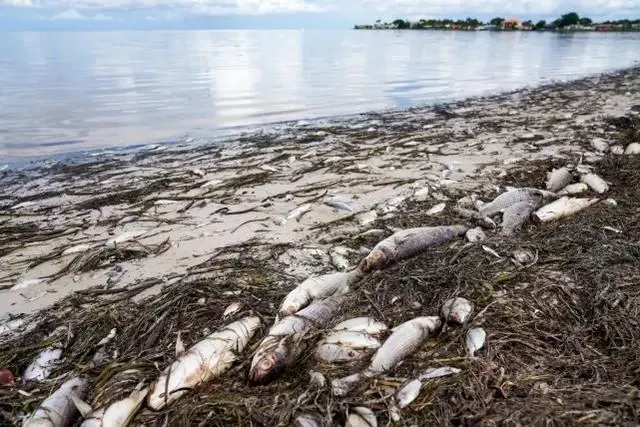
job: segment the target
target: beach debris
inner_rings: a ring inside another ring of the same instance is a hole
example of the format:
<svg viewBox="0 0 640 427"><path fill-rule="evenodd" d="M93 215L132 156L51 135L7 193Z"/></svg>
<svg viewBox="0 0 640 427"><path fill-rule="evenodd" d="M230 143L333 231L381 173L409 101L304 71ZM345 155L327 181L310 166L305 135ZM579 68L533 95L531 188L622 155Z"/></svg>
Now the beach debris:
<svg viewBox="0 0 640 427"><path fill-rule="evenodd" d="M419 379L415 379L410 381L404 385L396 392L395 397L395 401L398 407L402 409L406 407L412 403L418 396L422 387L422 383Z"/></svg>
<svg viewBox="0 0 640 427"><path fill-rule="evenodd" d="M5 368L1 368L3 369L0 369L0 386L11 386L15 384L15 377L10 369Z"/></svg>
<svg viewBox="0 0 640 427"><path fill-rule="evenodd" d="M274 380L289 366L294 363L306 346L300 341L308 332L315 328L321 328L333 319L346 297L334 295L325 299L317 300L294 315L287 316L277 321L270 329L266 336L260 343L252 359L249 375L249 382L254 385L266 384Z"/></svg>
<svg viewBox="0 0 640 427"><path fill-rule="evenodd" d="M592 173L581 175L581 181L589 186L593 191L597 193L602 194L608 191L610 186L606 183L603 179L597 175Z"/></svg>
<svg viewBox="0 0 640 427"><path fill-rule="evenodd" d="M298 222L303 215L311 210L311 204L305 204L301 205L289 212L288 216L286 218L287 220L296 219Z"/></svg>
<svg viewBox="0 0 640 427"><path fill-rule="evenodd" d="M636 155L640 154L640 143L635 142L637 143L632 143L627 146L624 152L625 155Z"/></svg>
<svg viewBox="0 0 640 427"><path fill-rule="evenodd" d="M456 207L463 209L467 209L469 210L474 208L475 203L478 199L478 196L475 194L471 194L473 195L468 195L461 198L456 202Z"/></svg>
<svg viewBox="0 0 640 427"><path fill-rule="evenodd" d="M223 313L223 317L226 318L230 317L234 315L239 312L242 307L242 303L238 302L234 302L227 306Z"/></svg>
<svg viewBox="0 0 640 427"><path fill-rule="evenodd" d="M444 367L434 368L428 368L422 375L417 378L422 381L439 378L443 377L457 374L461 372L461 369L453 367L445 366Z"/></svg>
<svg viewBox="0 0 640 427"><path fill-rule="evenodd" d="M452 211L463 218L473 220L477 223L486 228L495 229L497 224L489 217L480 213L480 212L474 210L458 207L460 206L455 206Z"/></svg>
<svg viewBox="0 0 640 427"><path fill-rule="evenodd" d="M536 208L536 203L530 200L516 203L505 209L503 213L503 221L502 221L500 234L504 236L510 236L521 229L523 225L525 225Z"/></svg>
<svg viewBox="0 0 640 427"><path fill-rule="evenodd" d="M573 179L571 172L566 167L562 167L558 169L555 169L551 172L547 174L546 189L552 192L557 192L571 183Z"/></svg>
<svg viewBox="0 0 640 427"><path fill-rule="evenodd" d="M585 192L589 190L589 186L587 184L583 183L576 183L572 184L569 184L557 193L561 196L566 195L572 195L579 194Z"/></svg>
<svg viewBox="0 0 640 427"><path fill-rule="evenodd" d="M146 233L146 230L135 230L133 231L126 232L118 236L107 241L105 245L108 246L113 246L133 240L138 237Z"/></svg>
<svg viewBox="0 0 640 427"><path fill-rule="evenodd" d="M39 278L35 278L37 279L27 279L19 282L9 289L12 290L17 290L26 289L44 282L44 280Z"/></svg>
<svg viewBox="0 0 640 427"><path fill-rule="evenodd" d="M518 248L513 253L513 259L517 265L522 266L527 266L531 265L537 261L537 252L535 253L531 250L524 248Z"/></svg>
<svg viewBox="0 0 640 427"><path fill-rule="evenodd" d="M325 387L327 383L326 378L322 373L316 371L310 370L312 371L309 371L310 380L310 384L319 388L323 388Z"/></svg>
<svg viewBox="0 0 640 427"><path fill-rule="evenodd" d="M282 303L279 312L282 315L287 316L295 313L309 304L314 299L327 297L336 294L343 294L349 292L350 286L358 281L362 278L362 274L358 269L348 272L341 272L328 274L320 276L315 276L308 278L291 291L285 298Z"/></svg>
<svg viewBox="0 0 640 427"><path fill-rule="evenodd" d="M436 205L429 209L426 213L428 215L433 216L438 215L444 211L446 207L446 203L443 202Z"/></svg>
<svg viewBox="0 0 640 427"><path fill-rule="evenodd" d="M406 197L404 196L397 196L393 198L388 200L381 208L380 206L379 213L384 214L396 211L400 206L406 202Z"/></svg>
<svg viewBox="0 0 640 427"><path fill-rule="evenodd" d="M609 149L609 144L601 138L595 138L591 140L591 147L598 152L604 153L608 151Z"/></svg>
<svg viewBox="0 0 640 427"><path fill-rule="evenodd" d="M205 188L215 187L221 184L222 184L223 181L218 179L213 179L215 180L211 180L205 183L200 186L201 189L207 189Z"/></svg>
<svg viewBox="0 0 640 427"><path fill-rule="evenodd" d="M43 380L49 377L53 368L61 358L63 351L63 345L61 341L63 334L67 334L69 337L70 332L66 326L56 328L51 334L50 332L45 341L57 339L57 342L44 348L28 366L22 375L23 381L38 381Z"/></svg>
<svg viewBox="0 0 640 427"><path fill-rule="evenodd" d="M625 149L623 146L619 145L614 145L610 147L610 150L611 154L616 155L623 155L625 150Z"/></svg>
<svg viewBox="0 0 640 427"><path fill-rule="evenodd" d="M464 324L469 320L474 309L473 304L467 299L460 297L448 299L443 305L441 311L441 315L445 322L450 323Z"/></svg>
<svg viewBox="0 0 640 427"><path fill-rule="evenodd" d="M339 210L343 210L349 212L353 212L353 200L349 198L342 196L334 196L323 203L326 205L332 207Z"/></svg>
<svg viewBox="0 0 640 427"><path fill-rule="evenodd" d="M537 210L534 215L540 222L547 222L557 220L574 214L586 208L591 206L600 200L596 198L571 198L564 196L559 199Z"/></svg>
<svg viewBox="0 0 640 427"><path fill-rule="evenodd" d="M462 225L452 225L450 226L443 226L412 228L397 232L378 243L366 257L360 262L360 269L366 273L373 270L381 269L394 262L397 262L411 257L423 252L430 247L443 243L465 233L469 228Z"/></svg>
<svg viewBox="0 0 640 427"><path fill-rule="evenodd" d="M189 172L194 175L202 178L205 176L205 172L201 169L195 168L196 169L191 169Z"/></svg>
<svg viewBox="0 0 640 427"><path fill-rule="evenodd" d="M371 409L364 407L354 407L349 414L346 422L345 427L378 427L377 419L375 415Z"/></svg>
<svg viewBox="0 0 640 427"><path fill-rule="evenodd" d="M387 325L371 317L357 317L355 318L351 318L339 323L331 329L335 331L342 331L344 330L356 332L361 332L373 335L380 334L387 331L388 329Z"/></svg>
<svg viewBox="0 0 640 427"><path fill-rule="evenodd" d="M470 243L474 243L482 241L486 239L486 235L482 229L483 228L477 227L476 228L470 229L466 232L465 236L466 238Z"/></svg>
<svg viewBox="0 0 640 427"><path fill-rule="evenodd" d="M427 200L430 192L430 187L426 186L425 187L415 190L412 196L412 197L415 201L419 201L419 202Z"/></svg>
<svg viewBox="0 0 640 427"><path fill-rule="evenodd" d="M499 259L503 258L498 254L499 253L490 247L485 245L484 245L482 245L482 249L487 253Z"/></svg>
<svg viewBox="0 0 640 427"><path fill-rule="evenodd" d="M156 206L162 206L176 204L181 202L174 200L163 199L159 199L161 200L156 200L153 204Z"/></svg>
<svg viewBox="0 0 640 427"><path fill-rule="evenodd" d="M115 337L117 332L117 328L112 328L108 334L102 339L98 343L96 346L104 346L110 343Z"/></svg>
<svg viewBox="0 0 640 427"><path fill-rule="evenodd" d="M366 226L376 221L376 220L378 216L377 211L374 210L366 212L356 215L356 218L358 222L361 226Z"/></svg>
<svg viewBox="0 0 640 427"><path fill-rule="evenodd" d="M84 418L84 420L80 427L127 427L131 421L142 406L148 392L148 388L142 388L143 383L140 383L132 393L127 397L117 401L103 408L94 409L80 398L73 394L71 396L73 403Z"/></svg>
<svg viewBox="0 0 640 427"><path fill-rule="evenodd" d="M261 165L258 168L264 171L278 173L276 172L280 172L280 170L273 166L269 165L263 165L265 164Z"/></svg>
<svg viewBox="0 0 640 427"><path fill-rule="evenodd" d="M513 189L499 195L492 201L483 205L479 210L483 214L487 216L492 216L497 214L509 207L519 202L530 201L537 205L543 200L549 198L554 198L555 194L548 191L541 190L530 188L520 188L518 189Z"/></svg>
<svg viewBox="0 0 640 427"><path fill-rule="evenodd" d="M71 396L74 395L82 399L86 394L88 387L88 381L83 377L74 377L63 383L55 392L45 399L34 413L26 419L22 426L27 427L65 427L71 425L77 413L76 407Z"/></svg>
<svg viewBox="0 0 640 427"><path fill-rule="evenodd" d="M373 356L370 364L363 373L358 373L339 379L333 380L331 384L332 390L335 395L340 396L347 394L352 387L364 378L369 378L377 376L393 368L408 356L417 350L427 338L441 328L442 324L442 320L437 316L424 316L410 320L399 325L392 329L392 333L385 341Z"/></svg>
<svg viewBox="0 0 640 427"><path fill-rule="evenodd" d="M147 404L151 409L159 410L181 397L191 389L218 376L230 368L233 363L251 339L261 324L260 317L245 317L215 332L193 346L163 371L156 382L152 385L147 400Z"/></svg>
<svg viewBox="0 0 640 427"><path fill-rule="evenodd" d="M613 232L617 234L621 234L622 232L622 230L617 229L613 227L607 226L603 226L602 228L607 231L609 231Z"/></svg>
<svg viewBox="0 0 640 427"><path fill-rule="evenodd" d="M63 256L71 254L74 254L87 251L91 248L91 246L86 244L81 244L74 246L67 249L63 251L61 255Z"/></svg>
<svg viewBox="0 0 640 427"><path fill-rule="evenodd" d="M482 328L472 328L467 332L465 341L467 353L469 357L474 357L475 352L483 348L485 343L486 337L486 331Z"/></svg>
<svg viewBox="0 0 640 427"><path fill-rule="evenodd" d="M615 199L609 198L605 200L602 202L608 206L613 206L613 207L617 206L617 203Z"/></svg>

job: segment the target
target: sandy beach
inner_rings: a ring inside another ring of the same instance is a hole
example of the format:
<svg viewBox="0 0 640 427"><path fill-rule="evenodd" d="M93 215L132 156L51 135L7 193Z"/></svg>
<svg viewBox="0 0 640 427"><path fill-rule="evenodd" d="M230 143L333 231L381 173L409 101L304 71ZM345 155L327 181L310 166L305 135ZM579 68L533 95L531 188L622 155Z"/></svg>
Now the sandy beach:
<svg viewBox="0 0 640 427"><path fill-rule="evenodd" d="M640 233L637 223L638 156L621 154L637 135L640 112L640 68L433 107L365 114L341 119L281 124L214 143L196 141L149 147L135 153L99 152L82 162L43 164L28 172L2 172L0 216L0 318L5 317L0 349L8 350L0 365L22 370L47 332L58 324L70 324L77 334L56 374L80 369L91 378L94 403L104 403L106 393L101 368L86 365L86 353L112 328L119 329L109 368L137 366L136 380L150 380L172 357L178 329L189 346L224 323L223 310L237 300L270 323L283 296L310 275L351 269L384 237L404 228L466 222L450 210L461 197L474 195L487 202L510 187L544 187L547 173L559 166L579 167L602 175L612 188L593 209L550 224L528 224L521 234L508 239L489 229L486 245L453 243L369 277L341 315L373 315L393 324L427 313L437 314L444 299L465 294L480 313L474 321L488 330L488 348L480 359L465 358L459 342L465 338L454 330L437 337L397 370L396 377L375 383L374 390L336 401L320 390L308 391L308 369L319 369L331 379L344 373L344 368L317 367L308 353L279 383L253 389L245 384L248 355L224 379L160 415L147 409L137 417L138 425L155 425L166 416L171 426L201 422L213 425L290 425L295 415L323 408L336 415L357 404L377 408L384 420L394 419L381 390L394 389L425 367L452 365L464 372L453 380L429 383L398 425L494 424L510 420L530 425L545 421L619 424L632 419L639 394L627 388L640 359L632 352L634 313L638 314L637 268ZM0 396L0 405L6 418L15 420L26 398L11 391ZM512 260L512 252L520 247L536 254L528 267ZM590 306L601 316L601 328L596 328ZM11 337L11 333L31 324L25 333ZM593 401L594 409L584 409L585 400ZM608 150L595 149L604 141Z"/></svg>

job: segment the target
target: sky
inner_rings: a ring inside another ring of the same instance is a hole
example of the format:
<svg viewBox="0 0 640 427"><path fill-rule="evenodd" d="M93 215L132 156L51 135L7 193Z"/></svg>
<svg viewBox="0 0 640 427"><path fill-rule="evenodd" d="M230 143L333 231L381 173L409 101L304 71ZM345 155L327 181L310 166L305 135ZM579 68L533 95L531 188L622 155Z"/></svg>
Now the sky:
<svg viewBox="0 0 640 427"><path fill-rule="evenodd" d="M370 23L378 19L389 21L399 18L414 20L422 18L459 18L474 17L487 21L496 16L526 19L553 19L566 12L575 11L581 16L587 16L597 21L626 18L640 19L640 0L417 0L0 0L0 30L70 30L219 28L350 28L355 24Z"/></svg>

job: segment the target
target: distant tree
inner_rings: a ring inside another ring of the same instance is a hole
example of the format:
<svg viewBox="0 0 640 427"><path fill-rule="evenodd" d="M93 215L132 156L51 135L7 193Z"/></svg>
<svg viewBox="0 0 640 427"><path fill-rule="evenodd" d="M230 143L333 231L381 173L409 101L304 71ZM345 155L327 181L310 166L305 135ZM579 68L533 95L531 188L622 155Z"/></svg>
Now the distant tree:
<svg viewBox="0 0 640 427"><path fill-rule="evenodd" d="M393 23L397 28L402 29L410 28L410 22L401 19L397 19L393 21Z"/></svg>
<svg viewBox="0 0 640 427"><path fill-rule="evenodd" d="M584 17L579 19L579 24L583 26L590 26L593 22L590 18Z"/></svg>
<svg viewBox="0 0 640 427"><path fill-rule="evenodd" d="M562 15L558 22L557 26L560 27L564 27L572 25L577 25L579 22L580 18L578 14L574 12L571 12L564 15Z"/></svg>
<svg viewBox="0 0 640 427"><path fill-rule="evenodd" d="M500 26L504 20L504 18L499 17L495 17L497 18L493 18L490 22L490 25Z"/></svg>
<svg viewBox="0 0 640 427"><path fill-rule="evenodd" d="M528 20L523 22L522 23L523 26L533 27L534 24L533 23L531 20Z"/></svg>
<svg viewBox="0 0 640 427"><path fill-rule="evenodd" d="M547 24L545 20L539 20L535 25L535 30L540 30L544 29Z"/></svg>

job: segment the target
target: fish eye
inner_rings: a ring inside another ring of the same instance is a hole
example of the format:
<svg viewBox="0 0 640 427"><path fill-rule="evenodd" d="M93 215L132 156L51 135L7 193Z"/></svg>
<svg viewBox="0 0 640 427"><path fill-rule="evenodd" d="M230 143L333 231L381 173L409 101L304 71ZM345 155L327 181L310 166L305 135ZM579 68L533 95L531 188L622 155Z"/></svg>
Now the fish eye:
<svg viewBox="0 0 640 427"><path fill-rule="evenodd" d="M273 365L272 361L268 358L263 358L260 362L258 366L259 369L265 371L269 370L271 369Z"/></svg>

